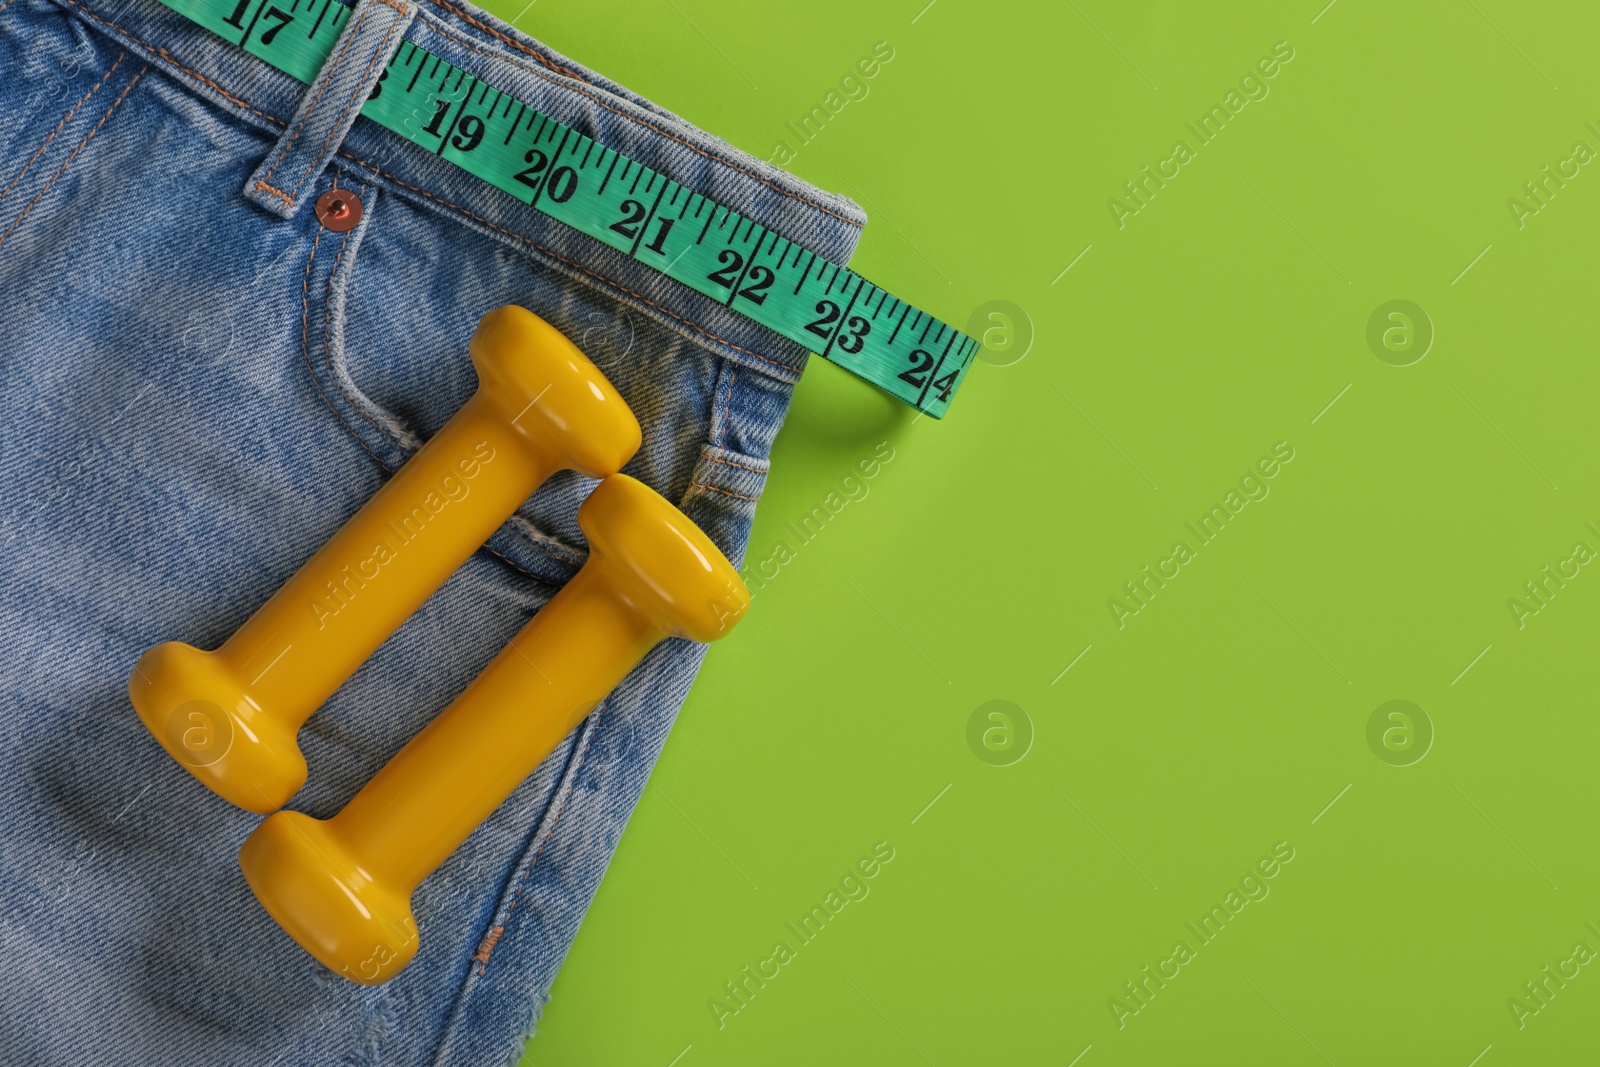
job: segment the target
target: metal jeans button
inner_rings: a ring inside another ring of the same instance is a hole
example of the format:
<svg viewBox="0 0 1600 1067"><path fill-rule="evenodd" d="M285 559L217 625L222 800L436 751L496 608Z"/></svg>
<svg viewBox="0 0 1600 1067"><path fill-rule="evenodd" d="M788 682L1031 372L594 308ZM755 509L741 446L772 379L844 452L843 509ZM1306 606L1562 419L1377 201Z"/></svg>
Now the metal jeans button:
<svg viewBox="0 0 1600 1067"><path fill-rule="evenodd" d="M354 228L359 222L363 213L362 201L349 189L333 188L322 194L315 203L314 210L319 223L327 230L338 233L344 233Z"/></svg>

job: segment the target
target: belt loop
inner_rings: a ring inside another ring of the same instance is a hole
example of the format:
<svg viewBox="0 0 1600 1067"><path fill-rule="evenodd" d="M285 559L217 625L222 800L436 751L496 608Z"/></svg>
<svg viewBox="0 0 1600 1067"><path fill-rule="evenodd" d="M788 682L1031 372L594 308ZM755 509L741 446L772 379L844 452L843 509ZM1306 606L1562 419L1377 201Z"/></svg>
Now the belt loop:
<svg viewBox="0 0 1600 1067"><path fill-rule="evenodd" d="M393 55L415 15L415 6L407 0L359 0L325 63L303 97L299 107L272 150L246 182L244 196L284 219L292 218L316 185L314 179L330 161Z"/></svg>

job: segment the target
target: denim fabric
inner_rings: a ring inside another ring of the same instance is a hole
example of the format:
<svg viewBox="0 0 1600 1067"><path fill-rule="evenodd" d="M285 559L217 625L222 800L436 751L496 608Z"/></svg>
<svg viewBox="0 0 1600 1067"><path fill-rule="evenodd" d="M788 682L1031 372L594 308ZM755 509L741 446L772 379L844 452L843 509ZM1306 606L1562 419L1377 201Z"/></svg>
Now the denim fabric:
<svg viewBox="0 0 1600 1067"><path fill-rule="evenodd" d="M147 647L172 638L212 649L246 618L476 389L465 342L484 311L520 303L564 330L606 370L640 418L645 445L626 469L680 505L734 561L741 559L772 442L807 354L799 347L556 223L362 118L307 182L312 197L338 183L365 203L361 225L344 235L323 229L309 208L283 219L244 198L245 181L275 151L308 89L150 0L0 0L0 755L0 1062L7 1064L507 1064L515 1062L699 664L703 649L676 639L659 646L600 708L416 894L421 950L411 966L387 986L360 988L320 968L271 921L246 888L235 853L258 819L219 800L165 756L134 715L124 691L132 664ZM292 807L326 818L471 679L586 558L574 513L592 483L566 472L545 485L311 720L301 735L311 779ZM843 264L864 220L857 209L725 145L458 0L420 0L406 38L570 125Z"/></svg>

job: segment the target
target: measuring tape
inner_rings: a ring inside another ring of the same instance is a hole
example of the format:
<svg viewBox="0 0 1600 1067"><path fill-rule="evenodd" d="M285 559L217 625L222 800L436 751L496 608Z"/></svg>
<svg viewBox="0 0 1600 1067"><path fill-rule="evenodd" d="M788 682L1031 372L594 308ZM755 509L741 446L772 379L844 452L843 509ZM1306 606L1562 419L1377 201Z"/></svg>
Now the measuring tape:
<svg viewBox="0 0 1600 1067"><path fill-rule="evenodd" d="M905 303L861 276L826 260L761 225L566 127L406 40L396 52L360 114L558 220L793 340L935 418L942 417L979 348L979 342ZM340 0L161 0L164 4L307 85L314 82L352 11Z"/></svg>

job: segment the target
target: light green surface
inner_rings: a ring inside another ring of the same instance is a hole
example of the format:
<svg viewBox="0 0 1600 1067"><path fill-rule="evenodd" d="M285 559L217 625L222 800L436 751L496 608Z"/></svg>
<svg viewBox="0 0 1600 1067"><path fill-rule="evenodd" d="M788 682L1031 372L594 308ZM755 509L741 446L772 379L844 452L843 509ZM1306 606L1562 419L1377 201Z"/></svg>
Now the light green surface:
<svg viewBox="0 0 1600 1067"><path fill-rule="evenodd" d="M1507 2L1185 5L900 3L536 2L520 26L763 157L880 40L895 57L789 166L804 177L860 198L874 215L854 266L957 325L994 298L1025 308L1037 339L1019 363L978 366L945 423L919 419L819 360L800 385L756 525L750 560L792 549L737 634L714 648L567 962L527 1064L1340 1064L1528 1065L1586 1062L1600 1033L1600 967L1578 962L1541 1009L1523 985L1600 946L1600 864L1592 847L1598 566L1585 565L1520 626L1509 602L1582 543L1600 551L1593 310L1600 168L1584 166L1520 227L1506 202L1581 142L1600 150L1600 80L1591 55L1600 17L1591 5ZM1421 362L1397 368L1368 349L1368 316L1399 298L1423 307L1437 334ZM968 718L992 699L1021 706L1035 734L1021 761L997 767L968 748ZM1210 145L1186 129L1282 40L1295 54ZM787 929L883 840L895 858L806 946ZM1281 441L1294 455L1209 545L1186 529ZM1368 719L1391 699L1419 705L1436 732L1426 756L1368 748ZM1282 841L1294 854L1208 945L1188 929ZM1106 203L1181 138L1196 154L1121 230ZM808 544L789 530L886 440L895 457ZM1195 556L1120 630L1106 603L1182 539ZM782 939L796 955L720 1029L709 1003ZM1182 940L1194 955L1120 1030L1109 1002Z"/></svg>

